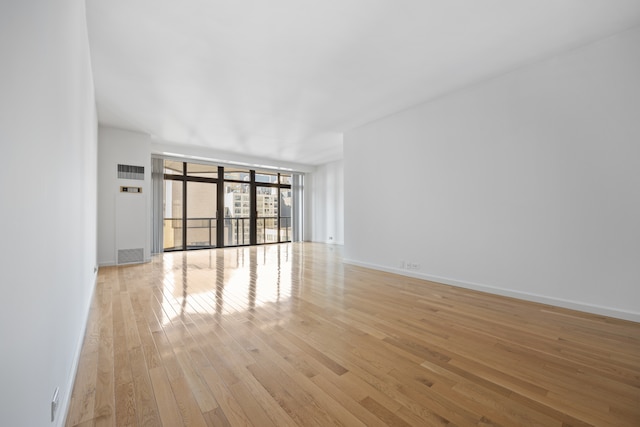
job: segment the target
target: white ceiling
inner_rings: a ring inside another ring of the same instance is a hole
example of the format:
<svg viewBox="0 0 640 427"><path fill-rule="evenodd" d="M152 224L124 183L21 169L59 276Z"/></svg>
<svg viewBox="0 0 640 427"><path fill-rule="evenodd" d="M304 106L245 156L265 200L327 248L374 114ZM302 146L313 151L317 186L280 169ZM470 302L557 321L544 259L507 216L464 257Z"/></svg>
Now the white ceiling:
<svg viewBox="0 0 640 427"><path fill-rule="evenodd" d="M342 158L342 132L460 88L615 33L640 25L640 0L177 0L87 0L87 14L99 119L104 124L149 133L160 140L312 165Z"/></svg>

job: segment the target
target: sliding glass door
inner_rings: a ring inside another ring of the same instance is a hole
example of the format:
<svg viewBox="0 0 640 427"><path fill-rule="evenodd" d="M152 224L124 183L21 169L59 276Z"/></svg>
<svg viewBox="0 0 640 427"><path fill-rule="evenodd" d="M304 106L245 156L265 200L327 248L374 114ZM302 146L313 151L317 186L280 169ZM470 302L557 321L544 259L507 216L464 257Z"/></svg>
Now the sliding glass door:
<svg viewBox="0 0 640 427"><path fill-rule="evenodd" d="M186 181L187 190L186 193L186 208L187 212L186 223L186 243L187 249L216 247L217 239L217 183Z"/></svg>
<svg viewBox="0 0 640 427"><path fill-rule="evenodd" d="M183 182L164 179L164 209L163 244L164 250L174 250L183 248Z"/></svg>
<svg viewBox="0 0 640 427"><path fill-rule="evenodd" d="M211 165L204 165L164 160L164 250L179 250L217 247L218 235L218 191L217 187L218 167Z"/></svg>
<svg viewBox="0 0 640 427"><path fill-rule="evenodd" d="M250 191L250 184L232 182L224 182L224 245L228 247L233 246L247 245L251 244L250 233L251 210Z"/></svg>
<svg viewBox="0 0 640 427"><path fill-rule="evenodd" d="M280 242L292 241L292 188L279 188L279 218Z"/></svg>
<svg viewBox="0 0 640 427"><path fill-rule="evenodd" d="M279 241L278 232L278 187L273 187L257 186L257 196L256 200L257 210L257 244L268 243L274 243Z"/></svg>

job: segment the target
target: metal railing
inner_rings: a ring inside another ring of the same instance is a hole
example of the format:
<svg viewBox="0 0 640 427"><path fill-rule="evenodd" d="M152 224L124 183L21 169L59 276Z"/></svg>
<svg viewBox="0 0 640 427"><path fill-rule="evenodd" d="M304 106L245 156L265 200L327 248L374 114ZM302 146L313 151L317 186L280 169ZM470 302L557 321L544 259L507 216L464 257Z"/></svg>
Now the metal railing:
<svg viewBox="0 0 640 427"><path fill-rule="evenodd" d="M267 243L273 243L278 242L278 226L277 217L258 217L256 220L257 237L256 241L258 244Z"/></svg>
<svg viewBox="0 0 640 427"><path fill-rule="evenodd" d="M187 247L191 248L200 247L216 247L217 235L216 231L217 227L217 218L186 218L187 228Z"/></svg>
<svg viewBox="0 0 640 427"><path fill-rule="evenodd" d="M186 239L186 248L209 248L217 246L217 221L216 217L210 218L186 218L186 226L187 230ZM183 218L164 218L164 249L183 249Z"/></svg>
<svg viewBox="0 0 640 427"><path fill-rule="evenodd" d="M234 218L224 218L224 242L225 246L250 245L250 217L236 217Z"/></svg>
<svg viewBox="0 0 640 427"><path fill-rule="evenodd" d="M207 218L186 218L186 248L210 248L218 246L217 239L217 218L213 217ZM256 240L258 244L290 241L291 227L291 217L276 217L260 217L256 219L257 231L257 236ZM224 230L224 246L250 245L250 217L245 217L223 218ZM164 248L167 250L183 248L183 218L164 218Z"/></svg>
<svg viewBox="0 0 640 427"><path fill-rule="evenodd" d="M273 243L290 241L291 225L291 217L282 217L273 216L269 217L257 217L257 243Z"/></svg>

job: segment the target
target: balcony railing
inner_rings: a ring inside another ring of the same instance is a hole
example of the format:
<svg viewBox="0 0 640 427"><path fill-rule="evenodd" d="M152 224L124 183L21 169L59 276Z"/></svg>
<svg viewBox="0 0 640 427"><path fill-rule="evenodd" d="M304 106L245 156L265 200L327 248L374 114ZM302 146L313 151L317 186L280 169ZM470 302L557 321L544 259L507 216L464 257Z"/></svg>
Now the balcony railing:
<svg viewBox="0 0 640 427"><path fill-rule="evenodd" d="M216 218L186 218L186 224L187 228L186 245L187 248L209 248L217 246L217 222ZM183 222L182 218L164 218L164 249L183 249Z"/></svg>
<svg viewBox="0 0 640 427"><path fill-rule="evenodd" d="M250 217L236 217L234 218L224 218L224 232L225 246L250 245Z"/></svg>
<svg viewBox="0 0 640 427"><path fill-rule="evenodd" d="M212 248L218 246L217 241L217 218L186 218L186 248ZM280 223L278 228L278 217L260 217L256 219L257 231L256 240L258 244L290 241L291 231L291 217L280 217ZM224 246L250 245L250 217L236 217L234 218L224 218ZM183 249L183 218L164 218L164 250Z"/></svg>
<svg viewBox="0 0 640 427"><path fill-rule="evenodd" d="M278 235L278 216L274 216L270 217L257 217L257 244L266 243L273 243L290 241L291 231L291 217L280 217L280 223L279 225L280 235Z"/></svg>

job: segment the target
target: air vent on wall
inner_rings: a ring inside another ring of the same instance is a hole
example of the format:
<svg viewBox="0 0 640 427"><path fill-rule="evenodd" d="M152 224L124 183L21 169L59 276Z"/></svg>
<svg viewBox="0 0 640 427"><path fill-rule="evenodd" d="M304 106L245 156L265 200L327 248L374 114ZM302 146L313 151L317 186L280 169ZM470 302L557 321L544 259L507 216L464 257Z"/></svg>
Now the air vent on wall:
<svg viewBox="0 0 640 427"><path fill-rule="evenodd" d="M144 180L144 167L138 166L118 164L117 166L118 170L118 179L125 179Z"/></svg>
<svg viewBox="0 0 640 427"><path fill-rule="evenodd" d="M118 249L118 264L140 263L144 262L144 252L143 248L137 248L133 249Z"/></svg>

